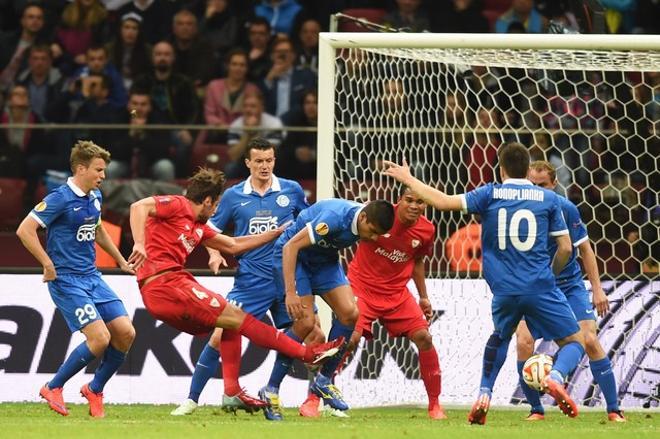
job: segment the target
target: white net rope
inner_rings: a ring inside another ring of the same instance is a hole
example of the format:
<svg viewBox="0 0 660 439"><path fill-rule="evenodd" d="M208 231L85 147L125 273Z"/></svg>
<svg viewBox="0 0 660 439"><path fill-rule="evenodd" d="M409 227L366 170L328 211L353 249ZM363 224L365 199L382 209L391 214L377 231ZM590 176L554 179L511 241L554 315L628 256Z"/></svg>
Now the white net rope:
<svg viewBox="0 0 660 439"><path fill-rule="evenodd" d="M652 277L657 269L659 209L658 204L660 142L658 137L660 110L660 52L623 52L550 50L364 49L336 49L334 145L334 190L337 197L361 200L383 198L395 201L401 188L379 173L381 160L406 158L419 178L454 195L497 179L496 156L498 146L507 141L519 141L528 146L533 159L546 159L558 168L559 191L577 204L595 247L602 275L607 277L624 278ZM479 225L476 219L461 214L439 213L430 209L426 212L438 228L435 251L428 264L429 277L449 278L480 271Z"/></svg>

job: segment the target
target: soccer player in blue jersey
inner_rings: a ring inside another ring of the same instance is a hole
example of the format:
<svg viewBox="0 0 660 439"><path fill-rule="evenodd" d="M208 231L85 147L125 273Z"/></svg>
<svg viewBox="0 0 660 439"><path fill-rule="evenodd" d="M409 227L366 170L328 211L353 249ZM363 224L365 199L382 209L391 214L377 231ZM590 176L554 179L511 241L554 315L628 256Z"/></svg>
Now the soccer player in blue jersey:
<svg viewBox="0 0 660 439"><path fill-rule="evenodd" d="M61 366L54 377L42 387L39 393L48 403L51 409L64 416L69 414L63 399L62 392L64 384L74 375L97 357L103 357L91 382L82 386L80 392L89 402L90 416L104 417L103 398L103 387L122 364L135 336L135 331L122 302L111 288L105 283L95 265L95 241L115 259L123 271L134 274L132 267L122 256L101 223L101 193L98 188L105 177L106 164L111 160L109 152L89 141L79 141L71 151L70 162L73 175L66 183L50 193L30 212L17 229L17 234L23 244L43 267L43 281L47 283L51 297L72 331L80 331L86 336L86 341L77 346ZM41 245L37 233L40 227L48 229L46 251Z"/></svg>
<svg viewBox="0 0 660 439"><path fill-rule="evenodd" d="M227 190L223 195L217 210L209 222L209 226L219 232L226 230L229 225L233 223L235 236L256 235L275 228L295 219L299 212L308 206L302 187L296 182L276 177L273 173L276 160L274 145L264 138L254 138L248 145L245 162L250 172L250 177ZM273 279L273 243L269 243L238 256L239 265L232 290L228 293L227 300L242 308L246 312L260 319L269 311L277 328L286 329L287 335L299 341L304 338L307 343L323 342L323 334L318 326L311 334L313 339L303 337L309 330L295 331L286 309L283 296L278 295ZM250 411L267 407L267 403L246 394L239 385L239 375L241 351L240 343L232 343L226 337L240 337L240 333L232 334L217 328L199 358L194 372L188 397L179 407L172 411L171 415L185 415L193 413L197 406L199 397L207 382L218 371L220 352L222 353L223 382L224 386L223 407L228 410L242 409ZM215 273L225 261L217 250L208 249L210 255L209 266ZM274 407L267 410L267 416L275 420L281 419L278 400L273 401Z"/></svg>
<svg viewBox="0 0 660 439"><path fill-rule="evenodd" d="M375 240L390 230L394 221L394 209L391 203L379 200L370 202L365 205L341 199L329 199L320 201L301 212L292 226L285 230L275 243L273 255L274 277L279 294L284 297L288 313L297 323L303 320L305 327L313 328L315 320L314 307L314 295L320 295L335 313L329 335L331 339L343 336L346 341L350 339L359 314L351 288L339 260L338 250L351 246L360 239ZM325 363L309 390L321 398L334 409L344 411L349 409L340 392L331 381L345 350L345 344L340 353ZM270 403L277 395L279 383L274 383L272 375L269 383L260 393L261 397ZM292 361L281 360L275 366L282 378Z"/></svg>
<svg viewBox="0 0 660 439"><path fill-rule="evenodd" d="M570 259L562 271L556 278L558 288L565 294L578 322L585 339L585 349L589 359L593 376L604 396L609 420L615 422L627 422L618 405L617 388L610 360L604 350L597 337L597 328L594 307L601 317L605 315L609 308L608 298L603 291L595 255L589 240L586 227L576 206L566 198L559 197L562 210L574 249ZM524 363L534 353L534 337L523 320L516 331L518 362L518 370L520 377L520 385L532 410L527 420L544 420L544 411L540 398L539 392L529 387L522 378L522 370ZM556 171L553 165L545 161L536 161L530 164L529 178L535 185L554 191L557 184ZM585 287L580 266L577 260L578 250L593 291L593 304ZM554 243L550 242L549 254L554 254L555 249Z"/></svg>
<svg viewBox="0 0 660 439"><path fill-rule="evenodd" d="M385 161L385 173L409 187L440 211L461 211L480 214L482 221L482 240L484 276L493 294L492 315L495 330L488 341L484 353L480 393L468 417L470 423L485 424L495 379L506 357L508 345L519 322L524 317L532 332L547 339L555 340L560 347L551 372L542 383L545 392L553 396L562 412L572 417L578 416L577 407L563 386L564 379L577 365L584 352L583 336L566 298L556 286L555 275L560 273L570 257L572 248L566 224L562 216L559 198L554 192L535 186L526 178L529 170L529 155L527 149L519 143L507 143L498 150L501 184L487 184L465 194L450 196L421 182L412 176L408 166ZM554 256L548 254L548 241L551 237L557 241L557 249Z"/></svg>

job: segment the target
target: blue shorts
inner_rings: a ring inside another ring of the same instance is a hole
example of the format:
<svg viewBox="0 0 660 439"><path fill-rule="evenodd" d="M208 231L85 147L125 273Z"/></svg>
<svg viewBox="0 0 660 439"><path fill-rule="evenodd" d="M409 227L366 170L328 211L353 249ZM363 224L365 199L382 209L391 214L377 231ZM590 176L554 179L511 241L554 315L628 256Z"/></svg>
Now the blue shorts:
<svg viewBox="0 0 660 439"><path fill-rule="evenodd" d="M236 277L234 287L227 295L227 301L240 308L260 320L265 315L267 311L270 311L274 326L279 329L285 328L291 326L292 322L286 308L283 295L279 293L274 281L256 276Z"/></svg>
<svg viewBox="0 0 660 439"><path fill-rule="evenodd" d="M349 285L349 282L339 261L333 262L311 264L306 261L299 259L296 266L296 287L298 295L302 297L312 295L322 295L340 286ZM285 291L284 279L281 259L275 258L273 269L274 279L279 293L284 297Z"/></svg>
<svg viewBox="0 0 660 439"><path fill-rule="evenodd" d="M596 315L588 292L582 281L578 284L575 284L564 287L559 287L566 297L572 310L576 317L577 321L592 320L596 321Z"/></svg>
<svg viewBox="0 0 660 439"><path fill-rule="evenodd" d="M503 337L507 337L514 333L520 320L524 317L528 327L534 339L543 338L547 340L556 340L564 338L579 331L579 326L565 296L559 289L555 288L552 292L532 295L508 295L494 296L492 303L492 316L495 329Z"/></svg>
<svg viewBox="0 0 660 439"><path fill-rule="evenodd" d="M120 316L127 316L128 314L123 304L116 294L105 282L101 277L101 273L98 272L90 275L59 275L55 280L48 283L48 288L53 301L63 316L69 328L73 332L80 330L93 321L101 319L105 322L109 322Z"/></svg>

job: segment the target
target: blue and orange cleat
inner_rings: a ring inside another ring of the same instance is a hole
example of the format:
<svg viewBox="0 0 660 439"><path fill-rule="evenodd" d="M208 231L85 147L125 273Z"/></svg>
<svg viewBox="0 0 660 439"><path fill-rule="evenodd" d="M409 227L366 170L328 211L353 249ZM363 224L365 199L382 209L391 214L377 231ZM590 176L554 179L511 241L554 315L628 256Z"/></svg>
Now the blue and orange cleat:
<svg viewBox="0 0 660 439"><path fill-rule="evenodd" d="M611 422L623 423L627 422L627 420L623 413L623 411L619 410L616 410L608 412L608 420Z"/></svg>
<svg viewBox="0 0 660 439"><path fill-rule="evenodd" d="M430 419L437 420L443 420L448 419L443 407L439 402L435 401L434 403L429 404L428 411L428 415Z"/></svg>
<svg viewBox="0 0 660 439"><path fill-rule="evenodd" d="M267 403L267 405L264 409L264 415L267 420L276 421L282 421L283 419L279 398L279 394L273 391L267 387L263 387L263 388L259 390L258 395L261 400Z"/></svg>
<svg viewBox="0 0 660 439"><path fill-rule="evenodd" d="M530 414L524 419L527 421L533 422L534 421L541 421L545 420L544 413L534 412L530 412Z"/></svg>
<svg viewBox="0 0 660 439"><path fill-rule="evenodd" d="M573 418L578 416L578 407L569 395L563 384L554 379L551 372L544 378L541 383L543 391L553 397L561 411L566 415Z"/></svg>
<svg viewBox="0 0 660 439"><path fill-rule="evenodd" d="M62 387L50 389L46 383L40 390L39 393L40 397L44 399L52 410L63 416L68 416L69 413L64 401L62 393L63 389Z"/></svg>
<svg viewBox="0 0 660 439"><path fill-rule="evenodd" d="M89 388L89 384L84 384L80 390L81 395L88 400L89 404L89 413L91 417L98 418L104 418L105 416L103 402L103 392L95 393Z"/></svg>
<svg viewBox="0 0 660 439"><path fill-rule="evenodd" d="M348 410L349 408L348 404L344 401L341 391L331 382L329 378L319 374L310 388L310 391L319 397L323 399L324 404L328 405L334 409L342 411Z"/></svg>
<svg viewBox="0 0 660 439"><path fill-rule="evenodd" d="M489 410L491 395L485 392L480 394L476 402L474 403L468 416L468 421L470 424L485 425L486 421L487 414Z"/></svg>

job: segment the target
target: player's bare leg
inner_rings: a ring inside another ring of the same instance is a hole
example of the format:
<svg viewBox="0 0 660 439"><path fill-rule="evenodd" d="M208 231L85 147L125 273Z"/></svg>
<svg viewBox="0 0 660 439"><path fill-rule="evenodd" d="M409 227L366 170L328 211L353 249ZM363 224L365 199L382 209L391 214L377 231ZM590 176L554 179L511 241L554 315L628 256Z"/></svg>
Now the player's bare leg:
<svg viewBox="0 0 660 439"><path fill-rule="evenodd" d="M433 344L432 337L428 329L424 328L414 332L410 337L417 347L419 354L419 358L420 370L428 397L428 413L430 418L438 420L447 419L447 417L442 406L439 401L439 396L441 392L441 371L437 352Z"/></svg>
<svg viewBox="0 0 660 439"><path fill-rule="evenodd" d="M537 390L533 389L526 384L522 376L522 372L524 364L533 354L534 350L534 340L524 320L519 323L516 333L517 365L519 380L519 384L531 409L530 413L526 418L527 421L537 421L544 420L544 410L540 398L540 394Z"/></svg>
<svg viewBox="0 0 660 439"><path fill-rule="evenodd" d="M348 285L341 285L325 293L322 297L333 311L336 317L333 322L328 339L343 337L341 338L349 339L353 333L359 314L351 287ZM323 399L325 403L335 409L343 411L347 410L348 406L344 400L340 391L332 382L336 370L343 357L346 346L342 346L340 355L330 360L324 365L310 389L315 394Z"/></svg>
<svg viewBox="0 0 660 439"><path fill-rule="evenodd" d="M606 408L608 415L608 420L614 422L626 422L626 418L618 406L617 389L616 382L613 375L611 363L597 336L597 327L596 320L579 320L580 330L584 337L585 347L585 351L589 359L593 376L606 400Z"/></svg>
<svg viewBox="0 0 660 439"><path fill-rule="evenodd" d="M215 376L218 370L219 366L220 353L219 352L223 328L216 328L212 333L207 344L204 348L197 361L191 382L188 398L184 401L169 414L176 416L188 415L193 413L197 409L199 397L202 391L211 377Z"/></svg>
<svg viewBox="0 0 660 439"><path fill-rule="evenodd" d="M107 329L110 334L110 342L103 354L102 360L95 373L94 377L90 383L83 385L80 391L81 395L87 399L89 404L89 413L92 417L101 418L105 416L103 402L103 389L106 383L116 372L123 363L128 352L135 338L135 330L130 320L127 316L122 316L114 319L106 324Z"/></svg>

